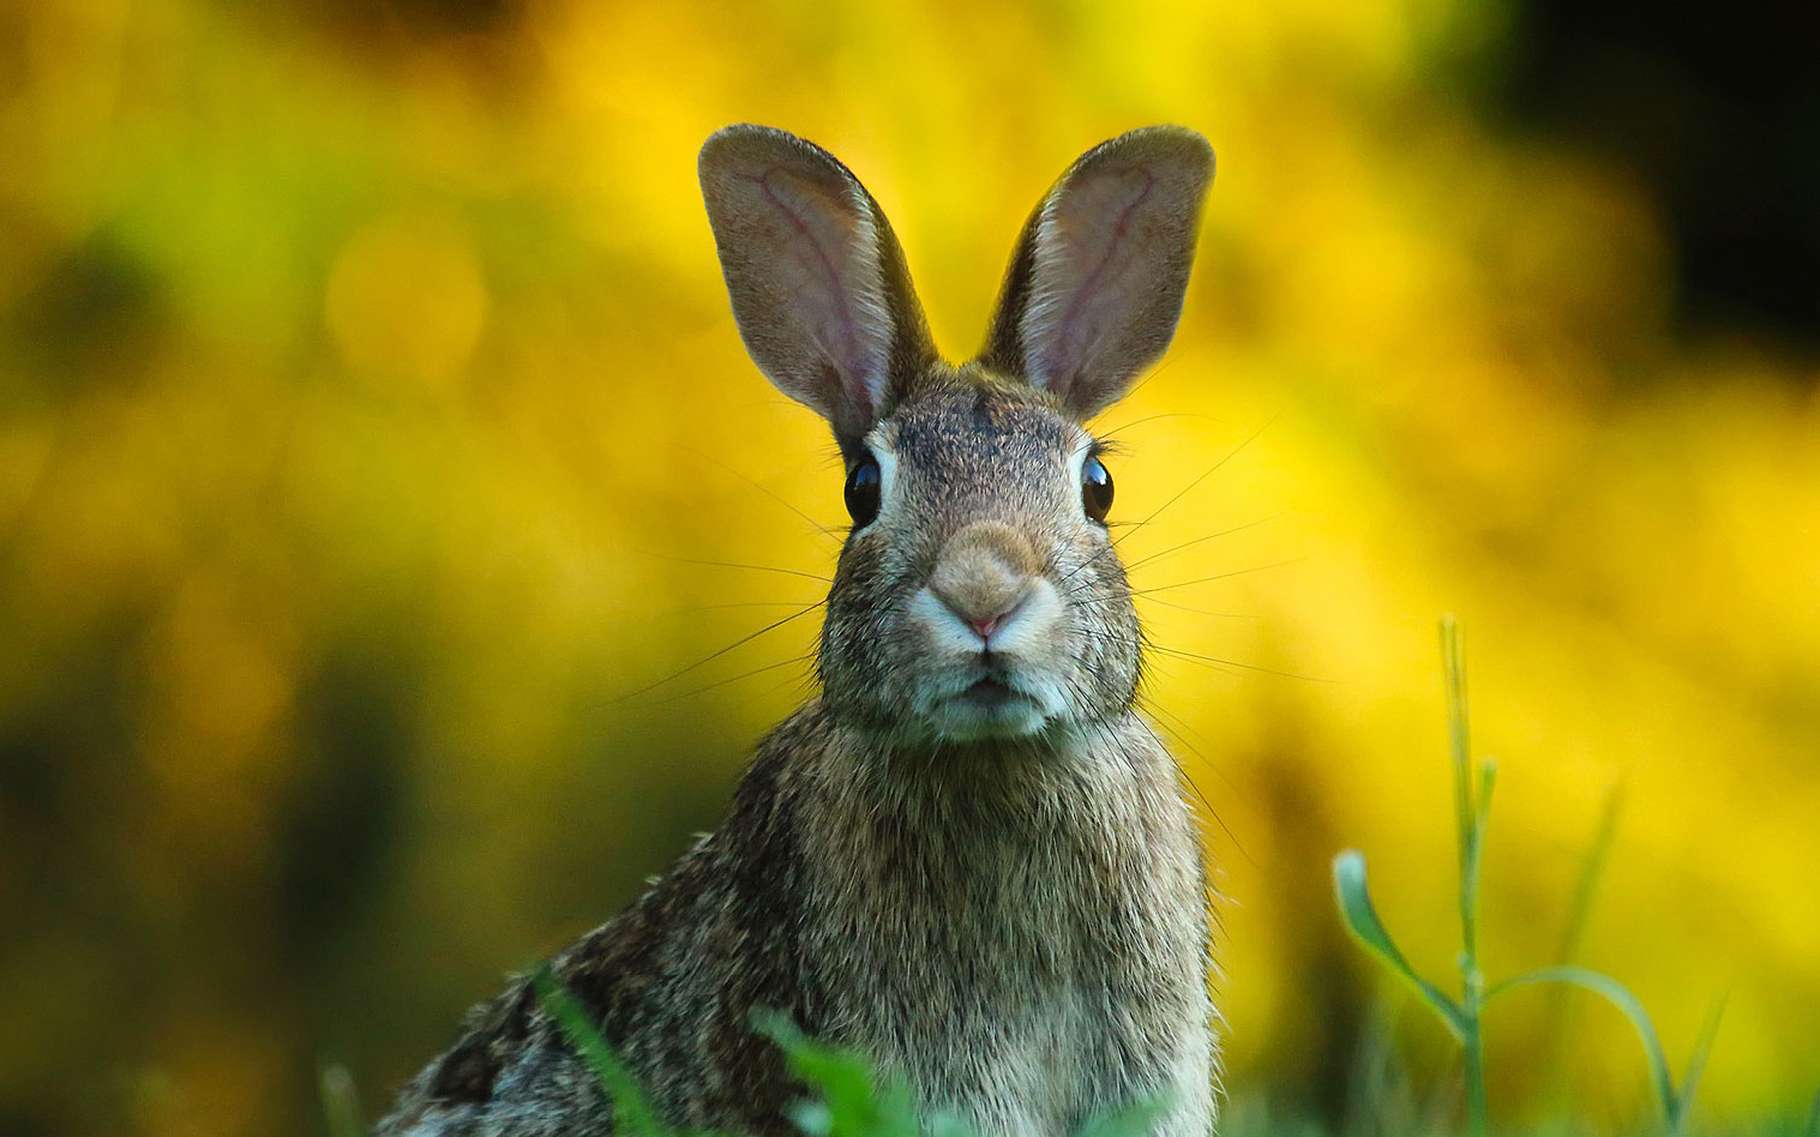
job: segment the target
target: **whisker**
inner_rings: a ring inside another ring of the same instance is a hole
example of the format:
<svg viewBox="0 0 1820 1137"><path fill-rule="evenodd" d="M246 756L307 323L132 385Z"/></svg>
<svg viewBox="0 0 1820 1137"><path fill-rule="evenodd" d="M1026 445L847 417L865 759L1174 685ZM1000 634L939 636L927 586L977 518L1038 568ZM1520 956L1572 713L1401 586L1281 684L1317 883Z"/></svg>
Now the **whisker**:
<svg viewBox="0 0 1820 1137"><path fill-rule="evenodd" d="M1104 642L1128 646L1135 646L1146 652L1153 652L1166 658L1176 657L1179 650L1160 645L1146 635L1141 635L1134 639L1099 632L1096 637ZM1227 662L1214 657L1207 657L1202 659L1184 658L1184 661L1198 663L1211 669L1223 671L1229 674L1236 674L1233 668L1240 665L1220 666Z"/></svg>
<svg viewBox="0 0 1820 1137"><path fill-rule="evenodd" d="M1189 547L1274 521L1284 516L1284 511L1197 538L1145 556L1124 566L1127 573L1147 563ZM1096 552L1061 578L1059 584L1064 587L1081 572L1097 563L1104 556L1115 551L1118 543L1116 539L1094 551ZM1133 523L1119 523L1127 526Z"/></svg>
<svg viewBox="0 0 1820 1137"><path fill-rule="evenodd" d="M755 608L798 608L802 606L801 601L750 601L748 602L726 602L669 609L649 614L654 618L658 618L697 614L702 612L724 610Z"/></svg>
<svg viewBox="0 0 1820 1137"><path fill-rule="evenodd" d="M819 581L823 583L832 583L832 578L808 571L775 566L692 558L652 552L642 554L644 555L677 563L775 573L794 576Z"/></svg>
<svg viewBox="0 0 1820 1137"><path fill-rule="evenodd" d="M1256 614L1208 610L1185 605L1151 596L1135 597L1146 602L1181 611L1211 617L1237 619L1257 619L1262 618Z"/></svg>
<svg viewBox="0 0 1820 1137"><path fill-rule="evenodd" d="M737 639L733 642L669 675L664 678L621 696L618 701L623 702L654 690L686 675L742 646L792 622L823 606L824 601L816 601Z"/></svg>
<svg viewBox="0 0 1820 1137"><path fill-rule="evenodd" d="M1220 421L1210 416L1187 412L1169 412L1149 415L1121 425L1095 437L1102 441L1108 440L1125 431L1154 421L1181 418L1195 418L1210 421Z"/></svg>
<svg viewBox="0 0 1820 1137"><path fill-rule="evenodd" d="M1116 540L1100 547L1089 557L1063 576L1059 583L1059 590L1065 590L1067 585L1081 572L1094 565L1103 557L1115 551Z"/></svg>
<svg viewBox="0 0 1820 1137"><path fill-rule="evenodd" d="M1280 561L1230 571L1168 585L1136 590L1129 594L1134 597L1147 596L1159 592L1168 591L1271 569L1297 563L1307 558L1296 557Z"/></svg>
<svg viewBox="0 0 1820 1137"><path fill-rule="evenodd" d="M1121 542L1135 532L1145 527L1158 516L1245 449L1272 425L1278 416L1274 415L1249 436L1159 507L1115 540L1114 544Z"/></svg>
<svg viewBox="0 0 1820 1137"><path fill-rule="evenodd" d="M660 700L658 704L667 704L720 688L736 682L785 667L799 664L814 659L816 652L810 652L761 667Z"/></svg>
<svg viewBox="0 0 1820 1137"><path fill-rule="evenodd" d="M709 462L734 475L805 521L823 536L840 543L842 539L836 532L823 525L805 511L770 488L726 462L709 454L684 447L684 452Z"/></svg>
<svg viewBox="0 0 1820 1137"><path fill-rule="evenodd" d="M1159 600L1154 597L1155 593L1173 590L1298 563L1307 557L1297 557L1284 560L1230 571L1210 576L1168 585L1135 590L1116 595L1082 598L1079 589L1071 590L1063 596L1068 603L1084 608L1123 603L1128 597L1133 600L1142 599L1148 602L1159 603L1209 615L1249 618L1237 613L1208 612Z"/></svg>
<svg viewBox="0 0 1820 1137"><path fill-rule="evenodd" d="M1169 657L1226 668L1236 668L1315 683L1328 684L1338 683L1334 679L1286 671L1216 656L1206 655L1152 643L1152 649Z"/></svg>
<svg viewBox="0 0 1820 1137"><path fill-rule="evenodd" d="M1176 733L1186 745L1188 735L1192 735L1202 743L1211 744L1205 736L1194 730L1184 717L1162 706L1160 702L1153 699L1146 701L1145 708L1148 712L1166 716L1174 725ZM1227 774L1205 756L1203 752L1191 746L1192 750L1205 761L1209 769L1231 790L1236 794L1239 790Z"/></svg>
<svg viewBox="0 0 1820 1137"><path fill-rule="evenodd" d="M1339 680L1276 669L1261 665L1186 650L1159 643L1144 633L1136 638L1124 637L1102 632L1094 632L1090 637L1109 643L1138 647L1167 657L1195 663L1217 670L1241 669L1322 684L1336 684Z"/></svg>
<svg viewBox="0 0 1820 1137"><path fill-rule="evenodd" d="M1126 568L1127 574L1139 567L1174 553L1214 539L1266 524L1282 517L1283 513L1279 512L1268 516L1193 539L1145 556L1127 564Z"/></svg>
<svg viewBox="0 0 1820 1137"><path fill-rule="evenodd" d="M1177 767L1207 812L1208 816L1216 823L1244 859L1255 868L1256 863L1237 836L1215 808L1202 790L1198 782L1177 762ZM1170 749L1156 732L1153 725L1140 714L1137 719L1161 749L1167 753ZM1177 733L1175 737L1206 763L1205 757Z"/></svg>
<svg viewBox="0 0 1820 1137"><path fill-rule="evenodd" d="M782 682L765 688L731 705L737 708L743 708L783 691L794 688L800 697L807 698L814 688L813 676L805 674L791 677Z"/></svg>

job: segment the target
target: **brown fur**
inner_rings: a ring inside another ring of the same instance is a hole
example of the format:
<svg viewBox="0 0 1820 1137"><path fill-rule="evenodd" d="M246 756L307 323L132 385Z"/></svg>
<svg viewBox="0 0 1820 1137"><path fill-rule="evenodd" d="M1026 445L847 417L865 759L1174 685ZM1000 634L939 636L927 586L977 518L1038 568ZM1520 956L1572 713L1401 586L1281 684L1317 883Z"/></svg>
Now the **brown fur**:
<svg viewBox="0 0 1820 1137"><path fill-rule="evenodd" d="M552 965L671 1124L761 1136L789 1132L783 1110L799 1095L775 1047L750 1029L754 1010L782 1011L815 1037L856 1048L908 1084L923 1115L955 1114L984 1137L1060 1137L1095 1116L1161 1095L1171 1103L1154 1128L1167 1137L1204 1137L1211 1129L1215 1054L1201 847L1170 758L1131 708L1141 673L1140 628L1106 530L1082 514L1078 471L1090 441L1077 416L1121 391L1174 325L1206 166L1205 144L1183 131L1139 132L1090 152L1053 191L1038 214L1073 216L1071 235L1117 272L1067 277L1057 319L1009 320L1021 330L983 362L954 367L935 359L888 226L845 168L811 145L763 128L732 128L704 149L703 182L743 336L775 383L828 416L851 463L878 460L884 482L879 517L848 536L830 592L818 663L823 692L763 740L722 827L700 841L633 906L559 955ZM612 1107L523 980L469 1014L462 1037L406 1089L379 1134L441 1137L612 1133ZM1062 287L1035 269L1067 251L1020 249L1003 303L1021 311L1030 291ZM1106 163L1194 193L1128 195L1092 179ZM1052 383L1016 371L1018 358L1075 361Z"/></svg>

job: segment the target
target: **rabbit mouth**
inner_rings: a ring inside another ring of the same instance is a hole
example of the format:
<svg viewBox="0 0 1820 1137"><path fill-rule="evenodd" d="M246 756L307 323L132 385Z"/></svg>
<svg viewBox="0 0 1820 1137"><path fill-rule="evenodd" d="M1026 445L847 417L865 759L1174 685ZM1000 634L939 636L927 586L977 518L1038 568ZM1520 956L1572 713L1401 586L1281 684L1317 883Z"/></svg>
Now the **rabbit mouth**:
<svg viewBox="0 0 1820 1137"><path fill-rule="evenodd" d="M995 710L1006 706L1017 700L1029 700L1028 696L1017 690L999 677L987 676L978 680L961 692L957 698L966 705L983 710Z"/></svg>
<svg viewBox="0 0 1820 1137"><path fill-rule="evenodd" d="M972 678L970 682L963 678L952 687L924 703L923 716L938 736L957 741L1021 737L1040 731L1059 710L1043 697L1040 689L1033 690L1002 672L990 671Z"/></svg>

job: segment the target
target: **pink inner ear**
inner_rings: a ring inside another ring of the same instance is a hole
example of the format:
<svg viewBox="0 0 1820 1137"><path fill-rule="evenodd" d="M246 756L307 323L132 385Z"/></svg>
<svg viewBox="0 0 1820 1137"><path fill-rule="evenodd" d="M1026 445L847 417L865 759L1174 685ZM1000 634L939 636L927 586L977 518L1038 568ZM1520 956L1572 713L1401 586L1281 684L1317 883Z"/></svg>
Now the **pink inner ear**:
<svg viewBox="0 0 1820 1137"><path fill-rule="evenodd" d="M806 179L785 168L774 166L757 175L738 175L754 185L779 218L780 245L790 254L776 263L778 278L795 299L788 308L837 372L846 397L868 418L876 411L889 327L862 320L862 309L872 308L882 313L875 253L871 248L870 222L859 214L852 199Z"/></svg>
<svg viewBox="0 0 1820 1137"><path fill-rule="evenodd" d="M1152 195L1157 180L1147 167L1135 165L1101 171L1063 189L1043 219L1037 237L1037 274L1041 285L1025 314L1022 328L1031 380L1065 398L1089 362L1109 323L1127 314L1129 297L1121 286L1143 234L1137 233L1139 209Z"/></svg>

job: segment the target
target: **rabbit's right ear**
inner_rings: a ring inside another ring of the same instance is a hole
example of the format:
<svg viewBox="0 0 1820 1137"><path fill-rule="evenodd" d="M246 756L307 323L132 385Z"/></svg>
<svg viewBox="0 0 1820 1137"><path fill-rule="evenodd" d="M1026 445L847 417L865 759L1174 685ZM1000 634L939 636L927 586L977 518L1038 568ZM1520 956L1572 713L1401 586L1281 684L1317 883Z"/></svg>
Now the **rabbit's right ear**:
<svg viewBox="0 0 1820 1137"><path fill-rule="evenodd" d="M819 147L786 132L754 125L733 125L712 135L701 150L698 171L738 329L755 363L780 390L828 418L843 449L851 450L934 356L927 325L913 292L901 251L883 215L862 185L839 161Z"/></svg>
<svg viewBox="0 0 1820 1137"><path fill-rule="evenodd" d="M1163 126L1134 130L1093 148L1076 161L1044 198L1022 232L1005 280L980 363L1048 391L1083 421L1116 401L1140 371L1160 356L1174 335L1194 254L1201 206L1213 174L1213 152L1202 135L1183 128Z"/></svg>

